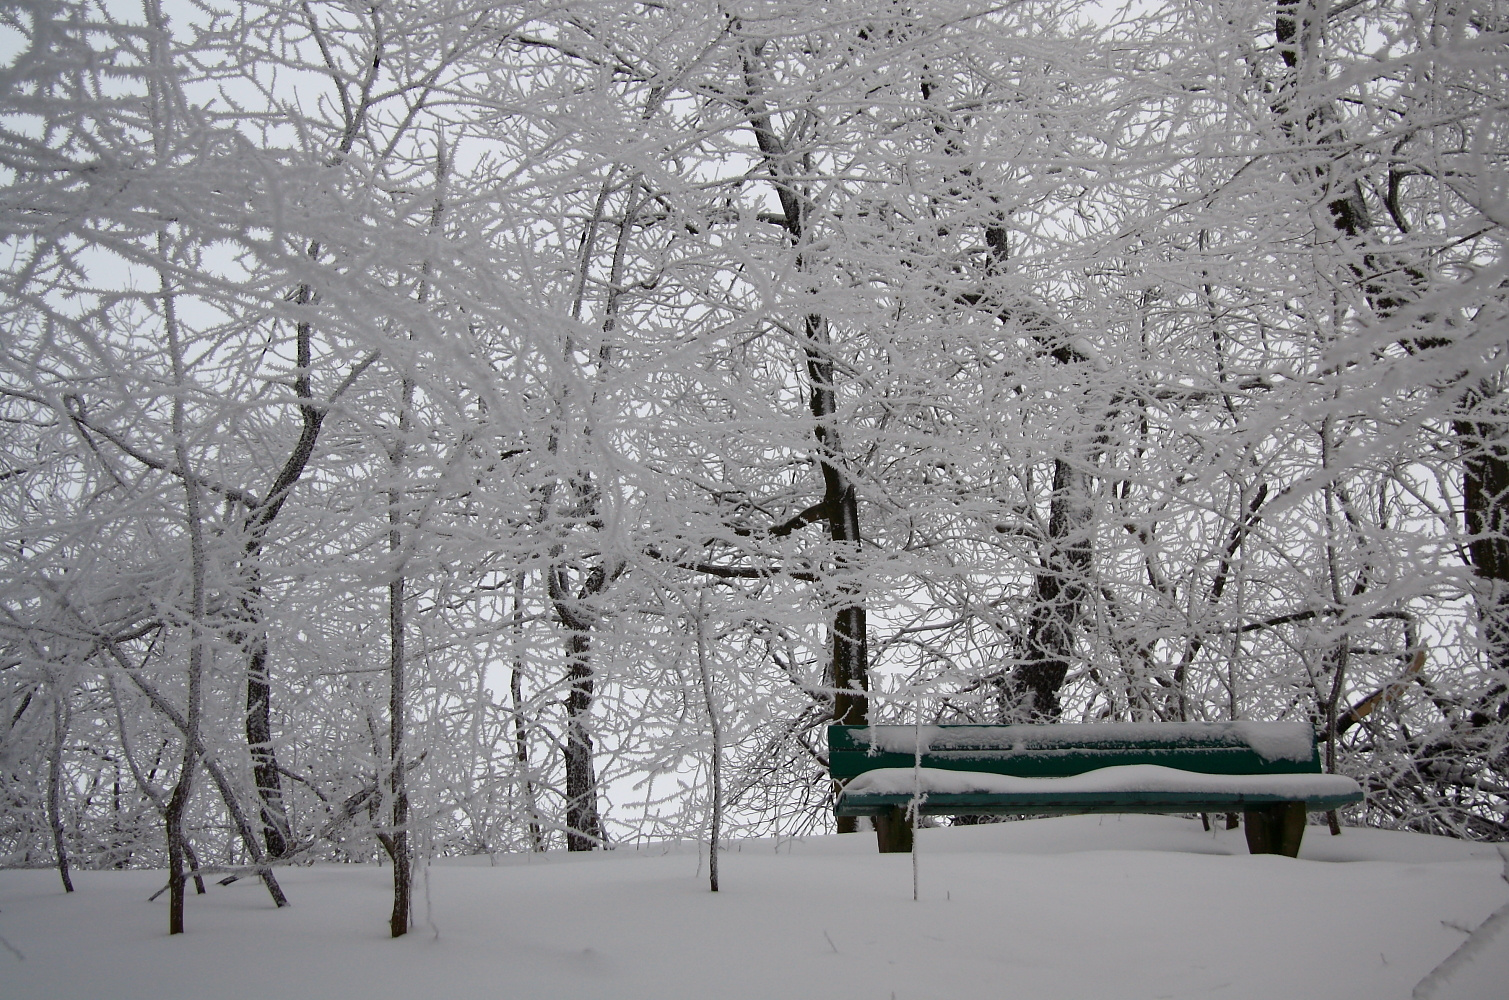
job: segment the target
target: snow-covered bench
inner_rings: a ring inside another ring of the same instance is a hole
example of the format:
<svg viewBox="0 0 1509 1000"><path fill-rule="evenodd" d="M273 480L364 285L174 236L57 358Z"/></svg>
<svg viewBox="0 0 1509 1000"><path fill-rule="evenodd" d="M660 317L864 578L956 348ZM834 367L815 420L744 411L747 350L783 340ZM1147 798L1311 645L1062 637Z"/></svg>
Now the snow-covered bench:
<svg viewBox="0 0 1509 1000"><path fill-rule="evenodd" d="M1224 723L1110 723L1019 725L829 726L830 774L843 786L834 808L838 816L875 816L881 852L911 850L910 808L924 815L1243 812L1249 851L1297 856L1308 811L1332 810L1361 800L1362 790L1352 778L1322 773L1313 728L1303 723L1228 722Z"/></svg>

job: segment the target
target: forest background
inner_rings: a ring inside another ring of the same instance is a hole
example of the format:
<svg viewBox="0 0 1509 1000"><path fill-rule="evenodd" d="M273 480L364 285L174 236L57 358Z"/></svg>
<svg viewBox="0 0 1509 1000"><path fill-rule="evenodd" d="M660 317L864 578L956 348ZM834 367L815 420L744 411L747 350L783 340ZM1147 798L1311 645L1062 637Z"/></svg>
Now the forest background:
<svg viewBox="0 0 1509 1000"><path fill-rule="evenodd" d="M1509 4L1478 2L845 2L34 2L0 12L0 862L19 865L169 866L180 930L186 869L258 871L277 899L277 864L392 859L398 935L415 858L671 838L831 831L823 729L828 722L1303 719L1317 726L1327 767L1357 777L1368 797L1345 821L1498 841L1509 835L1509 257Z"/></svg>

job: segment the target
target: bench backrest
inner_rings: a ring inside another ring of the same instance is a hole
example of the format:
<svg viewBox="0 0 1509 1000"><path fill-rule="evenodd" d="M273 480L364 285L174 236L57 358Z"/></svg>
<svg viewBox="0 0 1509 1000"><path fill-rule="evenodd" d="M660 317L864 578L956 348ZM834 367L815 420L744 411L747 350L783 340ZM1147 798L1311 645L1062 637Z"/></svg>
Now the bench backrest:
<svg viewBox="0 0 1509 1000"><path fill-rule="evenodd" d="M1061 777L1122 764L1154 764L1208 774L1266 774L1321 773L1313 727L1304 723L1221 722L1217 723L1060 723L1036 725L927 725L829 726L830 774L843 780L876 768L913 767L920 749L921 766L1027 777Z"/></svg>

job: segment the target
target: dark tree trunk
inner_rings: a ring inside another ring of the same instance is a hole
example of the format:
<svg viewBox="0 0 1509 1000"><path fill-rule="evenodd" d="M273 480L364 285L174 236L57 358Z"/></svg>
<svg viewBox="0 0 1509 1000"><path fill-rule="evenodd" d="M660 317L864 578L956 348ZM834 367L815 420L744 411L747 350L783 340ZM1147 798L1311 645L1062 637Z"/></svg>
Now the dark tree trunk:
<svg viewBox="0 0 1509 1000"><path fill-rule="evenodd" d="M514 634L515 652L510 678L510 691L514 720L515 759L528 812L528 828L532 850L540 852L545 850L533 773L531 769L529 750L529 728L524 718L522 680L524 669L522 640L524 574L518 574L514 580Z"/></svg>
<svg viewBox="0 0 1509 1000"><path fill-rule="evenodd" d="M68 710L66 693L60 684L54 692L53 715L53 743L49 760L47 784L47 812L54 845L57 868L66 893L71 893L75 890L71 879L62 812L62 759L70 715Z"/></svg>
<svg viewBox="0 0 1509 1000"><path fill-rule="evenodd" d="M186 879L184 867L186 852L186 840L183 829L184 816L192 790L192 779L194 760L192 749L186 749L184 766L167 806L165 813L166 836L169 856L169 881L170 935L185 933L184 915Z"/></svg>
<svg viewBox="0 0 1509 1000"><path fill-rule="evenodd" d="M839 577L858 568L849 561L859 552L861 537L857 494L843 467L844 451L835 421L837 407L831 339L826 317L811 313L805 318L803 347L809 382L809 404L824 489L821 511L830 539L842 547L835 570ZM858 587L840 580L831 631L833 649L828 681L835 693L832 720L846 724L862 724L868 720L866 615ZM763 100L756 48L745 53L745 73L749 93L745 101L756 141L772 177L781 206L783 223L794 245L801 248L807 229L808 202L789 177L793 167L790 152L774 129ZM797 270L804 270L808 262L799 253Z"/></svg>
<svg viewBox="0 0 1509 1000"><path fill-rule="evenodd" d="M863 725L869 720L867 624L861 589L853 579L862 542L857 492L845 469L845 454L836 423L837 405L831 337L826 317L811 313L805 319L803 348L810 387L809 404L824 490L820 508L835 549L835 603L830 631L832 650L826 685L834 692L831 718L836 724ZM802 250L808 227L810 201L793 175L798 165L773 124L763 96L758 44L744 51L745 105L751 129L778 196L783 224L797 252L797 271L805 271L810 264ZM855 817L838 817L838 833L853 832L858 828Z"/></svg>
<svg viewBox="0 0 1509 1000"><path fill-rule="evenodd" d="M611 572L602 565L593 566L574 594L570 584L570 572L564 564L553 567L548 576L548 593L558 620L566 630L567 722L564 752L566 771L566 830L568 851L588 851L605 844L598 808L598 791L594 765L591 714L595 692L595 671L592 659L592 630L598 615L588 602L604 593L623 568L621 563Z"/></svg>
<svg viewBox="0 0 1509 1000"><path fill-rule="evenodd" d="M1022 703L1034 721L1055 720L1061 711L1058 693L1067 676L1086 602L1093 547L1089 529L1092 512L1088 500L1089 486L1086 475L1075 469L1070 459L1055 459L1047 538L1041 556L1041 564L1034 578L1032 605L1027 624L1023 662L1016 668L1012 680Z"/></svg>
<svg viewBox="0 0 1509 1000"><path fill-rule="evenodd" d="M567 673L569 685L566 703L568 716L565 746L566 786L566 831L568 851L590 851L602 844L602 834L598 809L590 715L594 697L595 679L591 656L591 635L588 623L558 603L558 615L567 629Z"/></svg>
<svg viewBox="0 0 1509 1000"><path fill-rule="evenodd" d="M393 903L390 919L390 934L395 938L407 934L410 921L412 877L412 842L408 831L409 809L406 784L405 736L406 730L406 583L403 546L403 489L396 484L388 493L388 549L393 568L388 588L390 653L389 672L390 689L389 710L389 786L391 797L391 828L383 842L393 862ZM405 376L401 383L397 437L388 452L395 481L402 473L410 430L414 382Z"/></svg>
<svg viewBox="0 0 1509 1000"><path fill-rule="evenodd" d="M248 651L245 733L252 761L254 779L259 801L263 838L268 856L275 858L282 857L289 851L291 832L283 796L280 771L272 740L271 717L271 689L266 636L260 629L260 621L254 621ZM261 593L242 605L244 614L256 617L255 602Z"/></svg>
<svg viewBox="0 0 1509 1000"><path fill-rule="evenodd" d="M312 326L301 322L295 328L298 369L295 384L301 421L300 435L262 501L248 510L243 527L245 537L242 564L246 585L239 603L242 621L236 636L247 657L247 685L245 733L252 761L267 854L274 859L286 855L292 841L272 733L270 677L267 634L263 622L260 560L268 532L312 458L326 411L313 400L310 373L312 362ZM294 301L300 306L313 301L309 288L300 288Z"/></svg>
<svg viewBox="0 0 1509 1000"><path fill-rule="evenodd" d="M826 321L820 315L807 316L805 353L811 387L809 401L824 487L822 507L830 539L835 543L836 604L831 625L832 650L828 684L834 691L833 722L859 726L868 722L868 659L866 611L856 583L846 577L859 569L850 560L858 556L862 541L857 492L843 469L844 449L835 424L836 402L830 340Z"/></svg>
<svg viewBox="0 0 1509 1000"><path fill-rule="evenodd" d="M547 593L558 621L566 630L567 725L564 750L566 773L566 834L568 851L589 851L605 844L598 806L598 789L594 766L591 715L595 693L595 668L593 663L592 632L601 616L593 604L623 572L627 563L616 558L611 566L601 560L587 571L579 586L572 588L572 568L559 562L547 574ZM581 476L573 485L582 510L597 515L597 493L589 477ZM561 555L558 547L552 557Z"/></svg>
<svg viewBox="0 0 1509 1000"><path fill-rule="evenodd" d="M187 689L187 701L183 725L184 746L182 767L164 816L169 853L170 935L184 933L185 880L184 863L187 854L184 821L201 752L200 736L206 644L207 558L202 517L200 484L190 462L186 431L184 392L174 394L171 421L175 455L182 478L186 502L185 513L190 545L191 595ZM163 326L169 348L175 387L182 388L187 381L176 317L175 301L164 272L160 270ZM165 234L159 232L158 249L163 252L167 241Z"/></svg>
<svg viewBox="0 0 1509 1000"><path fill-rule="evenodd" d="M393 863L393 904L390 920L391 937L403 936L408 931L412 883L410 839L408 835L409 802L407 796L404 751L405 707L405 647L403 602L405 597L405 581L400 573L390 584L390 746L389 779L392 802L392 825L386 845ZM391 535L399 534L395 526Z"/></svg>
<svg viewBox="0 0 1509 1000"><path fill-rule="evenodd" d="M376 351L358 364L326 403L316 402L311 385L313 324L303 320L295 325L297 365L294 386L301 424L299 437L261 502L249 508L244 520L245 544L243 564L248 572L248 585L241 603L244 625L238 638L247 654L247 711L245 731L253 762L267 853L277 859L293 847L281 785L281 775L272 741L271 694L267 637L262 621L259 561L268 531L303 474L314 453L328 405L351 385L378 356ZM345 124L333 166L350 153L367 118L369 88L381 62L374 53L361 102L345 108ZM300 285L293 294L294 305L307 306L315 302L315 292L309 285ZM318 261L322 253L319 241L310 241L306 254L311 261ZM431 222L438 220L438 203Z"/></svg>
<svg viewBox="0 0 1509 1000"><path fill-rule="evenodd" d="M1055 457L1046 537L1041 540L1020 662L1004 682L1011 703L1002 713L1009 716L1025 709L1029 717L1037 722L1057 719L1061 710L1058 693L1067 676L1088 596L1093 550L1091 489L1088 474L1080 470L1072 453ZM972 305L992 308L1002 323L1017 325L1037 342L1040 348L1059 365L1083 364L1087 359L1072 347L1063 325L1029 299L1001 302L988 295L967 295L963 300ZM985 229L985 240L989 253L987 276L1001 272L1011 258L1008 230L993 224Z"/></svg>
<svg viewBox="0 0 1509 1000"><path fill-rule="evenodd" d="M1462 467L1464 526L1468 537L1467 556L1478 582L1477 609L1489 666L1501 674L1509 670L1509 435L1503 422L1461 418L1453 423Z"/></svg>

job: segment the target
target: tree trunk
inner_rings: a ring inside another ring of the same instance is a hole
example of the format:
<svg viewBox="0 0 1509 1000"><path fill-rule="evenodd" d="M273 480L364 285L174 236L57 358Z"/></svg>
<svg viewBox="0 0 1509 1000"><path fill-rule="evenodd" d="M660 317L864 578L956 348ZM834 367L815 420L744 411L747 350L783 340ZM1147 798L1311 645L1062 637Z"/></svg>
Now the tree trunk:
<svg viewBox="0 0 1509 1000"><path fill-rule="evenodd" d="M592 631L597 613L586 603L603 593L622 568L610 573L603 565L594 566L573 594L569 567L559 564L549 570L547 578L548 595L558 621L566 630L567 725L564 752L566 772L566 835L568 852L589 851L604 844L598 805L597 784L594 765L591 714L595 692L595 671L592 660ZM585 499L584 508L595 510L595 499L589 486L578 486Z"/></svg>
<svg viewBox="0 0 1509 1000"><path fill-rule="evenodd" d="M393 862L393 905L390 918L390 934L395 938L407 934L410 921L412 877L412 846L408 828L409 814L404 747L406 723L405 653L406 629L405 604L406 577L404 572L402 488L396 484L388 494L388 542L392 576L388 587L390 656L389 669L390 690L389 709L389 785L391 797L391 828L383 842ZM403 378L397 436L389 454L392 473L396 478L402 474L409 431L414 382Z"/></svg>
<svg viewBox="0 0 1509 1000"><path fill-rule="evenodd" d="M1092 515L1087 475L1075 469L1070 459L1055 459L1048 531L1041 558L1041 565L1034 579L1032 607L1028 619L1024 658L1011 679L1034 722L1056 720L1062 710L1057 693L1066 679L1087 597L1093 547L1089 527Z"/></svg>
<svg viewBox="0 0 1509 1000"><path fill-rule="evenodd" d="M831 625L832 648L828 684L834 691L833 721L838 724L862 725L868 721L868 656L866 610L857 584L844 578L858 569L850 560L859 555L862 541L857 492L843 468L844 450L835 422L836 402L830 340L826 319L817 315L807 316L805 352L810 384L809 402L824 488L822 506L830 540L835 543L836 604Z"/></svg>
<svg viewBox="0 0 1509 1000"><path fill-rule="evenodd" d="M522 677L524 670L522 643L524 573L515 576L513 593L514 613L514 659L510 676L510 693L513 710L515 757L528 816L527 822L532 851L540 852L545 850L539 814L537 797L529 752L529 731L523 713Z"/></svg>
<svg viewBox="0 0 1509 1000"><path fill-rule="evenodd" d="M564 614L561 621L568 628L567 645L567 673L569 686L566 704L568 716L565 750L566 782L566 830L568 851L590 851L602 844L590 720L595 684L591 658L591 633L584 623Z"/></svg>
<svg viewBox="0 0 1509 1000"><path fill-rule="evenodd" d="M297 367L294 384L301 424L299 437L261 502L248 510L244 521L245 545L243 565L249 569L246 592L240 604L245 624L239 639L245 645L247 657L247 711L245 730L253 764L267 853L277 859L292 848L292 837L281 786L281 774L272 740L270 680L267 637L262 622L259 562L268 531L312 458L329 404L341 395L378 356L375 351L360 362L323 404L314 399L312 383L312 322L302 320L296 324ZM374 49L366 60L364 79L358 88L359 100L343 104L343 126L334 157L327 164L333 167L343 162L355 146L364 125L369 123L370 104L374 100L372 84L384 63L380 7L371 7L376 32ZM293 293L293 304L304 307L315 302L315 290L303 283ZM312 263L323 255L319 240L310 241L306 255ZM343 94L347 84L330 64L331 77ZM438 201L432 217L432 232L440 210ZM314 27L314 15L305 8L310 24Z"/></svg>
<svg viewBox="0 0 1509 1000"><path fill-rule="evenodd" d="M408 933L411 898L411 846L408 832L409 802L407 796L404 751L405 714L404 617L405 580L400 572L389 585L390 660L390 747L389 776L392 824L386 845L393 863L393 904L390 920L391 937L398 937ZM397 526L391 529L390 540L396 550L399 532ZM390 514L396 526L397 510L393 510Z"/></svg>
<svg viewBox="0 0 1509 1000"><path fill-rule="evenodd" d="M185 887L186 881L184 869L186 839L183 830L184 815L192 790L193 754L186 742L184 765L169 801L165 815L166 836L169 858L169 897L170 935L180 934L185 932Z"/></svg>
<svg viewBox="0 0 1509 1000"><path fill-rule="evenodd" d="M53 740L49 762L47 785L47 811L54 845L57 868L66 893L72 893L74 889L70 874L63 819L61 785L62 759L70 715L66 702L66 692L62 683L55 685L53 704Z"/></svg>
<svg viewBox="0 0 1509 1000"><path fill-rule="evenodd" d="M722 730L720 714L717 708L712 673L708 660L705 632L705 610L700 593L695 621L699 678L708 718L712 746L710 758L711 784L711 809L709 835L709 885L712 892L719 892L719 844L721 836L723 801L722 770Z"/></svg>
<svg viewBox="0 0 1509 1000"><path fill-rule="evenodd" d="M1463 511L1468 560L1478 581L1476 601L1483 644L1490 669L1501 675L1509 671L1509 435L1502 420L1460 419L1453 422L1462 469ZM1488 409L1487 402L1478 402L1475 408Z"/></svg>
<svg viewBox="0 0 1509 1000"><path fill-rule="evenodd" d="M837 724L862 725L869 720L867 622L859 585L843 578L859 569L851 560L859 557L862 540L857 492L845 469L845 454L835 419L837 411L831 336L826 317L811 313L805 318L803 348L809 383L809 406L824 489L821 509L835 552L836 599L830 631L831 656L826 685L834 692L831 719ZM760 45L747 45L743 58L746 93L744 101L749 123L779 199L782 222L797 252L797 272L807 271L811 263L805 251L811 202L792 173L796 167L790 149L774 127L765 101L760 69ZM856 817L838 817L837 831L844 834L858 830Z"/></svg>
<svg viewBox="0 0 1509 1000"><path fill-rule="evenodd" d="M296 326L296 349L298 365L295 387L301 422L300 436L269 488L268 495L245 515L243 529L245 537L242 564L246 587L239 601L242 624L235 634L247 657L245 733L252 761L266 851L271 858L283 857L291 848L292 836L281 784L281 774L272 737L270 676L267 634L263 622L260 560L268 532L313 455L326 411L313 403L310 373L312 362L312 326L305 321ZM294 301L304 306L313 300L309 288L301 287Z"/></svg>
<svg viewBox="0 0 1509 1000"><path fill-rule="evenodd" d="M186 838L183 827L199 756L204 657L206 641L204 621L207 607L206 581L207 559L202 518L200 486L190 458L187 434L183 387L188 382L179 335L174 298L164 269L160 274L162 289L162 314L175 385L171 417L174 449L186 496L185 520L190 542L191 602L189 625L188 695L185 715L183 760L180 774L167 807L165 821L169 861L170 911L170 936L184 932ZM165 233L159 233L158 248L161 259L166 262L168 243Z"/></svg>
<svg viewBox="0 0 1509 1000"><path fill-rule="evenodd" d="M263 838L268 856L275 858L282 857L288 852L291 841L291 831L284 802L279 767L272 739L271 714L271 687L266 633L261 630L260 613L255 604L260 597L260 588L256 586L254 596L242 603L243 615L253 618L247 653L245 734L252 761L254 781L259 801ZM257 575L255 567L250 573Z"/></svg>
<svg viewBox="0 0 1509 1000"><path fill-rule="evenodd" d="M1090 476L1078 468L1073 452L1055 457L1046 537L1040 543L1039 565L1034 576L1031 608L1028 612L1022 659L1005 683L1012 703L1005 714L1025 711L1033 721L1055 721L1062 710L1057 693L1066 679L1088 597L1093 550ZM1001 303L979 294L963 297L967 304L992 307L1001 323L1016 323L1058 364L1084 363L1086 359L1073 346L1062 325L1038 305L1025 299ZM1003 270L1010 260L1009 234L1002 225L989 225L984 235L989 254L987 276Z"/></svg>

